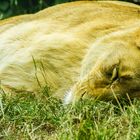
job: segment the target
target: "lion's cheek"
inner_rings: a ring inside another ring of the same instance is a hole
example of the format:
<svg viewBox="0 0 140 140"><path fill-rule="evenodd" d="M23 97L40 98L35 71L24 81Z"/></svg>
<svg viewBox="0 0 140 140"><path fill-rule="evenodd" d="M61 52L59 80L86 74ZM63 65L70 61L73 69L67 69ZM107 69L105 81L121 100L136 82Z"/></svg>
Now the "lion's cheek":
<svg viewBox="0 0 140 140"><path fill-rule="evenodd" d="M84 83L83 83L79 82L76 84L69 90L65 93L64 99L63 103L64 101L64 104L68 104L72 103L73 104L81 99L87 91L87 86L84 81Z"/></svg>

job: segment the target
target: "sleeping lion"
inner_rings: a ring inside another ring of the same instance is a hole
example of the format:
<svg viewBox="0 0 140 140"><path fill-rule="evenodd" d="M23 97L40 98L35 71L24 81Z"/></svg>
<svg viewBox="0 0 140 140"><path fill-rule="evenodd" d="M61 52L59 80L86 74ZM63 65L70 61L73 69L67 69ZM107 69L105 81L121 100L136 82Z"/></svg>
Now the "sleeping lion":
<svg viewBox="0 0 140 140"><path fill-rule="evenodd" d="M132 98L136 97L140 97L140 6L124 2L99 1L101 2L86 1L78 2L73 2L59 5L48 8L35 14L25 15L15 17L0 21L0 70L1 92L18 92L22 91L31 92L37 92L42 88L46 86L50 88L50 92L53 96L61 99L64 97L64 104L74 103L80 99L89 98L97 98L105 100L111 100L117 97L118 98L128 95Z"/></svg>

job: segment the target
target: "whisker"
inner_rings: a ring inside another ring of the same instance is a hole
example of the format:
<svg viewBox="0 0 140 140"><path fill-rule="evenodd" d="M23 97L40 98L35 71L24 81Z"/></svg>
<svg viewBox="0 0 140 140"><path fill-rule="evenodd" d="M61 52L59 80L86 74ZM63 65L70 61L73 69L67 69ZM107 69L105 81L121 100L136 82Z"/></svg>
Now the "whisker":
<svg viewBox="0 0 140 140"><path fill-rule="evenodd" d="M124 112L122 107L116 95L116 94L113 89L112 86L110 87L114 97L116 101L120 108L121 112Z"/></svg>

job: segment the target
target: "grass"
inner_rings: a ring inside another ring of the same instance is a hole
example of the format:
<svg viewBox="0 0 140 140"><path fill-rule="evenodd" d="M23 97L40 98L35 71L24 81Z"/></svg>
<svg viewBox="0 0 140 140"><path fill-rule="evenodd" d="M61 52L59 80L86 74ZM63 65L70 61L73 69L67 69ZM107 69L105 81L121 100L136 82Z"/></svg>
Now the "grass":
<svg viewBox="0 0 140 140"><path fill-rule="evenodd" d="M56 99L52 97L48 97L44 92L38 94L24 93L18 94L15 96L8 96L4 94L0 98L0 140L125 140L140 140L140 101L135 100L129 105L125 103L120 108L120 105L116 105L110 102L96 101L91 99L78 102L78 103L73 106L71 105L64 106L61 101Z"/></svg>

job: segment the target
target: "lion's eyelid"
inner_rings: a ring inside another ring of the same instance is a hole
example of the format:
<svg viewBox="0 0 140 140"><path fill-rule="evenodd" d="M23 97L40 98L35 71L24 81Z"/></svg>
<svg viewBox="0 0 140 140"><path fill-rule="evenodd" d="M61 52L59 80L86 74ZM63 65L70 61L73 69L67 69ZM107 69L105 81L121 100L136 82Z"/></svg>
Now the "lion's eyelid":
<svg viewBox="0 0 140 140"><path fill-rule="evenodd" d="M118 79L119 75L118 71L118 67L115 67L113 70L111 80L114 81L117 79Z"/></svg>

